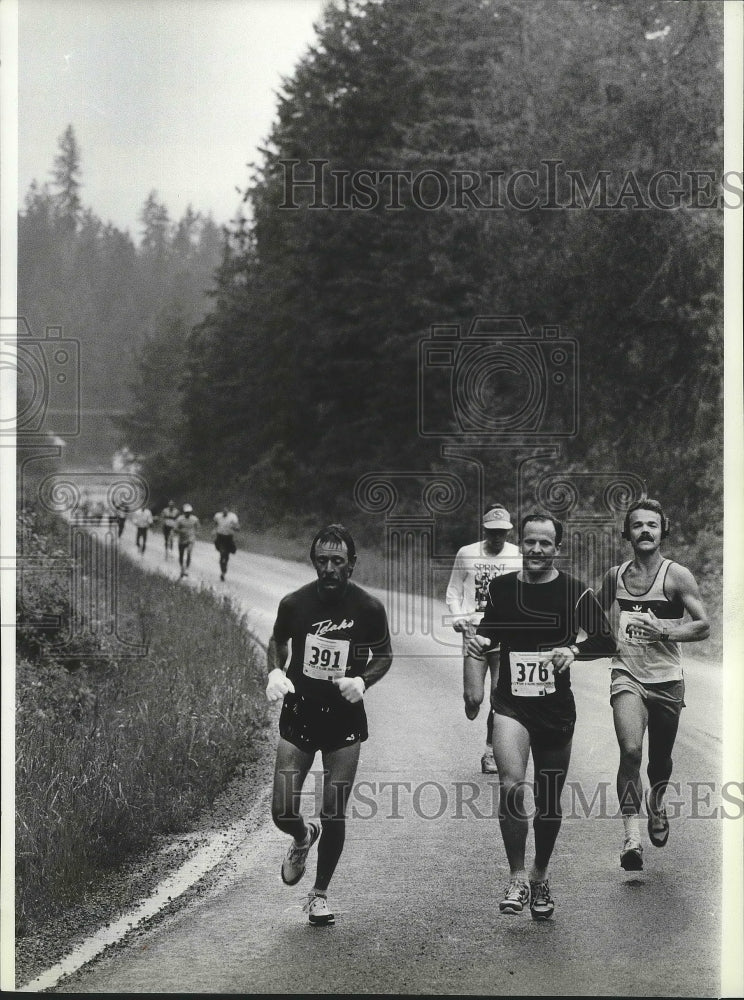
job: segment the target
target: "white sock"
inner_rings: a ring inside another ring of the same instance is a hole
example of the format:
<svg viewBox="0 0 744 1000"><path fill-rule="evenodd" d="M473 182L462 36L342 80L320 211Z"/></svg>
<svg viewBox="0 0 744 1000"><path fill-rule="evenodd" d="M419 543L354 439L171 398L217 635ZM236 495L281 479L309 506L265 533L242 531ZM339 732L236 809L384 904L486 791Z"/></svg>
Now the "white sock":
<svg viewBox="0 0 744 1000"><path fill-rule="evenodd" d="M640 827L638 814L627 814L622 816L626 840L627 839L631 839L635 841L640 841Z"/></svg>

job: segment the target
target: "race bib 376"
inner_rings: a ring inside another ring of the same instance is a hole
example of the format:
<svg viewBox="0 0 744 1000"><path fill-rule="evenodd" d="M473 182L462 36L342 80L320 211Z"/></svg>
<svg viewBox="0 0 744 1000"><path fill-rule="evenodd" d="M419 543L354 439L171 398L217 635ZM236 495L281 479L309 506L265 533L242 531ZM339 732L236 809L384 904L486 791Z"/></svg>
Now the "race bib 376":
<svg viewBox="0 0 744 1000"><path fill-rule="evenodd" d="M553 663L546 658L546 654L534 652L520 652L510 651L509 656L510 662L511 684L512 694L521 697L537 697L555 693L555 680Z"/></svg>

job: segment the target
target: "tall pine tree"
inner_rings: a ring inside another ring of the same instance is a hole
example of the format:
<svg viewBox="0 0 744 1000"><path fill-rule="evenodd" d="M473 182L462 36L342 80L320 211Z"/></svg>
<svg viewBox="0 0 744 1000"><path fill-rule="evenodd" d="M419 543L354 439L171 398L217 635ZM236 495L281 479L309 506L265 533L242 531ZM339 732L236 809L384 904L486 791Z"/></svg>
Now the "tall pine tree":
<svg viewBox="0 0 744 1000"><path fill-rule="evenodd" d="M714 4L449 0L437 5L384 0L330 6L319 28L317 42L284 86L270 140L246 192L250 224L237 230L221 272L213 311L194 338L186 398L194 473L208 477L207 425L212 448L222 441L240 464L253 502L269 511L288 502L324 511L349 503L357 475L374 469L423 469L437 464L440 441L420 437L417 407L420 343L434 324L468 324L476 314L523 314L534 333L544 324L556 325L581 348L578 378L579 433L562 450L563 466L648 472L649 433L655 443L652 480L665 485L690 526L712 500L705 486L720 473L721 225L716 209L645 207L636 199L662 170L677 169L690 195L689 171L721 171L721 9ZM584 205L525 208L531 189L525 176L494 205L484 184L472 198L456 197L456 186L535 170L543 203L547 161L555 161L563 179L555 197L572 201L565 170L588 188L606 172L613 202L627 180L626 197L613 209ZM435 426L454 429L452 389L443 381L427 400ZM366 194L350 209L339 190L343 177L366 170ZM513 482L510 456L494 450L488 470L494 482ZM297 188L287 196L287 176L310 180L325 161L323 189ZM513 379L492 385L489 406L520 389ZM402 179L397 202L391 190L402 170L421 181L417 191ZM704 405L689 406L702 375L709 390ZM441 176L449 198L435 208ZM275 464L285 478L266 476Z"/></svg>

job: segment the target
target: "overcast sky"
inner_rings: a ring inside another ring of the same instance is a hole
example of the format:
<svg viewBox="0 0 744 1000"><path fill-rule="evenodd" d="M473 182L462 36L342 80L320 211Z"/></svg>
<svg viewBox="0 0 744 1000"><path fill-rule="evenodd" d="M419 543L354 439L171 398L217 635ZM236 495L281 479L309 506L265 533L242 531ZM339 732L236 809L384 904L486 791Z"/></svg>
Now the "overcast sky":
<svg viewBox="0 0 744 1000"><path fill-rule="evenodd" d="M249 177L248 163L259 158L257 148L267 137L276 109L276 92L315 38L313 26L323 12L324 0L18 0L19 145L18 149L19 197L21 204L32 180L48 181L60 134L72 123L80 146L84 205L139 240L139 212L149 192L155 188L173 220L181 217L188 204L222 224L234 216L241 199L236 187L244 187Z"/></svg>

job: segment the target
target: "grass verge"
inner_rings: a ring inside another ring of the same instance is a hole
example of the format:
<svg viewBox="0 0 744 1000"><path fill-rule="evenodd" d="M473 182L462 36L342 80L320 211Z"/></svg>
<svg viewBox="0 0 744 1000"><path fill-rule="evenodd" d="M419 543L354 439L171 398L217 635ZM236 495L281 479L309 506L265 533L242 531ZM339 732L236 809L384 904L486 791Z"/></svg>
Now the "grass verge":
<svg viewBox="0 0 744 1000"><path fill-rule="evenodd" d="M150 843L157 834L183 832L197 813L212 803L250 753L251 737L267 725L261 661L244 621L228 601L148 573L123 559L117 571L118 609L117 622L94 621L95 609L80 607L81 581L111 568L93 546L90 566L80 552L65 574L39 572L38 566L59 559L69 532L65 524L41 519L27 509L19 520L19 553L38 568L34 573L19 574L18 667L16 689L16 935L22 936L78 898L102 867L114 866ZM114 633L135 637L147 647L143 656L122 656ZM39 613L52 608L58 619L51 623Z"/></svg>

